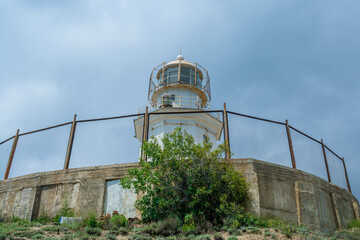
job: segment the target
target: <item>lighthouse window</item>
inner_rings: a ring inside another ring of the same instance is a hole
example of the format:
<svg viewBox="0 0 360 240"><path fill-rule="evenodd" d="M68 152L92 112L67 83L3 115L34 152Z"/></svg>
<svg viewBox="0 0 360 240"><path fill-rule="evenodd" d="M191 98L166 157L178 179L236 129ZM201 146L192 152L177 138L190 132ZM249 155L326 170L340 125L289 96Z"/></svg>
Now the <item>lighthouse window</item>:
<svg viewBox="0 0 360 240"><path fill-rule="evenodd" d="M180 82L189 84L190 82L190 68L182 67L180 73Z"/></svg>
<svg viewBox="0 0 360 240"><path fill-rule="evenodd" d="M163 84L165 84L165 85L170 83L174 83L177 82L178 78L178 69L177 67L175 68L169 68L164 71L164 77Z"/></svg>
<svg viewBox="0 0 360 240"><path fill-rule="evenodd" d="M168 72L169 83L174 83L178 81L178 68L170 68L169 67Z"/></svg>
<svg viewBox="0 0 360 240"><path fill-rule="evenodd" d="M170 94L172 95L167 95L162 97L162 106L165 107L172 107L172 104L175 100L175 94Z"/></svg>

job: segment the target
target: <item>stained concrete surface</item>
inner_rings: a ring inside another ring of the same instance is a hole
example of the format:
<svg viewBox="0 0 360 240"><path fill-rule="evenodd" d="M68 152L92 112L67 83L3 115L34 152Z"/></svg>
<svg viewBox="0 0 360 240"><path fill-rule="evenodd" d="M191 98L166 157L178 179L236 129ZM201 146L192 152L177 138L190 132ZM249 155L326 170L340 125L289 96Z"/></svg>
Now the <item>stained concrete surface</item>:
<svg viewBox="0 0 360 240"><path fill-rule="evenodd" d="M98 215L116 210L128 217L140 217L139 212L135 210L134 203L138 197L131 191L122 189L118 183L120 178L125 177L129 168L138 167L138 163L90 167L37 173L0 181L0 219L15 216L27 219L33 219L43 214L52 217L58 213L66 201L74 211L76 216L82 216L92 211ZM345 228L347 222L359 217L359 202L350 192L313 175L294 169L248 158L246 159L231 159L231 162L236 170L241 171L249 183L249 200L247 209L254 214L259 216L280 218L286 221L306 225L315 230L330 231L340 228Z"/></svg>

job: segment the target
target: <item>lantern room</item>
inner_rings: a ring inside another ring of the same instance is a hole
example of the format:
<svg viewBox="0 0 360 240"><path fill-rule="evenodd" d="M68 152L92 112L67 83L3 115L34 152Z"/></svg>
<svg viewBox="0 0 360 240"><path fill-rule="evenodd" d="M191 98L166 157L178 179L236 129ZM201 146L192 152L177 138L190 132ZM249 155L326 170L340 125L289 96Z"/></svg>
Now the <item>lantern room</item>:
<svg viewBox="0 0 360 240"><path fill-rule="evenodd" d="M148 99L153 109L166 108L194 108L201 109L207 107L207 106L211 100L210 79L207 70L199 64L186 61L182 55L179 55L176 60L166 63L164 62L153 69L150 77L149 84Z"/></svg>

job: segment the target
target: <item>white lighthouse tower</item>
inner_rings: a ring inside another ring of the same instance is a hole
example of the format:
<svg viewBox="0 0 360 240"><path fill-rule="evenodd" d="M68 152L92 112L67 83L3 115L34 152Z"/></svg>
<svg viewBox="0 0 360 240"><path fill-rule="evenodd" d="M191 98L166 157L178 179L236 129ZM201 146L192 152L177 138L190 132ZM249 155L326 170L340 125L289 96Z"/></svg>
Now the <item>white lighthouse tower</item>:
<svg viewBox="0 0 360 240"><path fill-rule="evenodd" d="M207 70L198 64L186 61L182 55L178 55L176 60L161 64L153 69L149 81L148 99L150 112L157 114L151 114L149 121L149 137L154 136L160 141L162 137L165 133L171 133L176 127L180 127L193 136L196 143L202 143L207 140L215 145L216 141L220 139L223 123L220 119L220 115L216 113L205 113L167 114L159 114L162 112L179 112L200 111L209 110L211 98L210 79ZM135 135L141 142L143 134L144 117L140 117L134 121L135 127ZM140 108L138 112L143 112L145 108Z"/></svg>

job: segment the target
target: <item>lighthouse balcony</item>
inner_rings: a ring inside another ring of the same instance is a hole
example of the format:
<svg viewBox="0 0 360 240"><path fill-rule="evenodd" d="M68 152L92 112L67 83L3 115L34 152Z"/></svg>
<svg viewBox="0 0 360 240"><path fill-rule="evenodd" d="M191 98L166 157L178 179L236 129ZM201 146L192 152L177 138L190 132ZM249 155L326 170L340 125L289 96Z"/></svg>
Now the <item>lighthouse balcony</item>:
<svg viewBox="0 0 360 240"><path fill-rule="evenodd" d="M156 104L147 104L143 106L138 108L138 113L144 113L147 106L150 112L155 111L159 109L169 110L171 109L178 110L182 109L187 110L185 109L192 110L203 110L208 111L213 110L217 110L216 108L209 104L203 105L200 97L186 97L182 96L176 97L172 94L168 94L170 95L160 97ZM210 113L210 116L211 115L217 119L220 120L220 114L218 113Z"/></svg>

